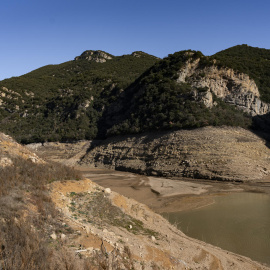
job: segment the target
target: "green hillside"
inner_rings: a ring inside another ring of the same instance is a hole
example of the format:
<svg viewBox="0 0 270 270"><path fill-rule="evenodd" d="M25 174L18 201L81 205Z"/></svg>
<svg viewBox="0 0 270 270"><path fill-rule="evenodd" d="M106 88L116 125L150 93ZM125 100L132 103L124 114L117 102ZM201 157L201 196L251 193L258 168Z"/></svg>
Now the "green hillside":
<svg viewBox="0 0 270 270"><path fill-rule="evenodd" d="M157 58L142 52L134 52L134 54L114 57L104 63L100 63L85 60L71 61L58 65L51 65L40 68L23 76L0 81L0 91L5 94L1 98L0 115L1 131L11 134L19 141L24 143L36 141L60 141L86 139L91 139L95 137L97 133L97 122L107 104L116 99L121 92L147 69L157 61Z"/></svg>
<svg viewBox="0 0 270 270"><path fill-rule="evenodd" d="M214 126L221 125L248 127L251 125L251 118L234 107L226 104L220 98L214 97L217 105L211 109L206 107L203 103L194 101L192 94L193 90L189 84L185 83L177 84L178 71L188 59L192 62L200 58L200 65L212 64L211 60L198 51L182 51L170 55L157 63L144 74L130 87L125 91L125 95L122 100L123 107L118 117L114 117L109 109L105 118L108 117L106 122L113 123L111 127L107 127L108 131L108 135L116 135L126 133L138 133L151 130L178 129L185 128L196 128L210 125ZM206 91L206 89L196 89L199 91Z"/></svg>
<svg viewBox="0 0 270 270"><path fill-rule="evenodd" d="M212 93L215 105L209 108L194 98L194 91L201 94L206 93L209 89L192 87L189 83L177 82L179 71L188 60L191 64L200 58L198 69L202 71L198 76L204 76L203 71L204 67L215 65L219 68L228 67L240 72L246 73L255 80L263 101L270 103L270 50L255 48L244 45L230 48L208 57L199 52L190 50L177 52L161 60L143 52L135 52L129 55L114 56L102 51L86 51L80 56L71 61L57 65L51 65L40 68L23 76L4 80L0 82L0 121L1 131L9 134L22 143L53 141L64 141L99 138L118 134L137 133L153 130L162 130L188 128L196 128L210 125L217 126L222 125L248 127L252 127L252 118L234 106L229 105Z"/></svg>

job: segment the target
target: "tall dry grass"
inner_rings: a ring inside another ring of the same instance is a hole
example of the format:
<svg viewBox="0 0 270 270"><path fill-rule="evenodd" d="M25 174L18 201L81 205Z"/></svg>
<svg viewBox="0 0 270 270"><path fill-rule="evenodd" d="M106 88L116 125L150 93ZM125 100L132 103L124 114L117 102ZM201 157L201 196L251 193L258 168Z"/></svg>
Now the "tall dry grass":
<svg viewBox="0 0 270 270"><path fill-rule="evenodd" d="M77 270L134 269L130 253L127 248L122 255L116 250L109 254L97 250L92 257L88 258L79 256L64 246L61 241L52 241L49 236L51 232L64 230L61 220L61 213L57 211L48 193L46 185L52 181L61 180L82 179L80 172L60 164L53 163L41 164L37 164L19 157L12 160L14 165L7 167L0 167L0 270ZM35 206L37 213L30 213L27 208L29 203Z"/></svg>

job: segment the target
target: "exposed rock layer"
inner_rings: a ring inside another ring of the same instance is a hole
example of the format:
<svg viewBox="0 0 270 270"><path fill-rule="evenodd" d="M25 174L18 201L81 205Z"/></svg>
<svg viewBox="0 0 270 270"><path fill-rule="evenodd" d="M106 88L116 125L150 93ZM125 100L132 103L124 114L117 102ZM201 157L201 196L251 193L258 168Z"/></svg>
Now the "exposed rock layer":
<svg viewBox="0 0 270 270"><path fill-rule="evenodd" d="M238 181L250 181L263 179L270 174L270 151L263 140L251 132L240 128L231 128L225 127L219 128L207 127L194 130L184 130L172 132L152 133L142 135L126 136L121 136L108 139L103 142L89 151L82 160L81 163L86 165L130 171L149 175L168 176L181 176L195 178Z"/></svg>

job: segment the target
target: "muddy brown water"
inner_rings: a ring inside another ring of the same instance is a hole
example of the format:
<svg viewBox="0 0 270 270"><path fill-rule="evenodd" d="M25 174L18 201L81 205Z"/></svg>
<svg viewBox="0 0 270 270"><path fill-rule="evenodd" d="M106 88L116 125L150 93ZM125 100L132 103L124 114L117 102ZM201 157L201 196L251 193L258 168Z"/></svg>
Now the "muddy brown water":
<svg viewBox="0 0 270 270"><path fill-rule="evenodd" d="M215 199L215 203L201 208L187 211L168 213L163 213L163 216L167 218L171 223L176 224L179 229L189 236L220 247L223 249L249 257L254 260L270 265L270 198L269 194L249 193L245 192L218 196Z"/></svg>

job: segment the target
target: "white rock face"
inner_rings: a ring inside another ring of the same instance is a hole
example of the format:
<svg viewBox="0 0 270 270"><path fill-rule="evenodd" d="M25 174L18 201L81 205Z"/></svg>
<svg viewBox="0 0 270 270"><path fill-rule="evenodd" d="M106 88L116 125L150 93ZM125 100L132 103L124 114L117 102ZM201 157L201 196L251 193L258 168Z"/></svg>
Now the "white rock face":
<svg viewBox="0 0 270 270"><path fill-rule="evenodd" d="M75 56L75 60L80 60L84 59L90 61L96 62L99 63L103 63L107 61L108 60L112 59L112 55L111 57L108 53L98 50L96 51L91 50L83 52L80 56L76 57Z"/></svg>
<svg viewBox="0 0 270 270"><path fill-rule="evenodd" d="M57 238L57 236L54 231L50 236L53 240L56 240Z"/></svg>
<svg viewBox="0 0 270 270"><path fill-rule="evenodd" d="M233 69L225 68L219 68L214 65L202 68L199 67L200 58L192 62L189 59L184 66L179 72L177 82L180 83L185 82L190 83L192 87L200 89L208 89L201 92L194 89L194 99L203 103L210 108L216 105L213 102L213 94L222 99L227 103L234 105L253 116L258 115L262 115L270 112L270 104L260 101L260 94L257 86L254 80L251 79L247 74L235 72Z"/></svg>
<svg viewBox="0 0 270 270"><path fill-rule="evenodd" d="M8 166L12 166L13 164L12 160L10 158L4 157L0 159L0 166L4 167Z"/></svg>

